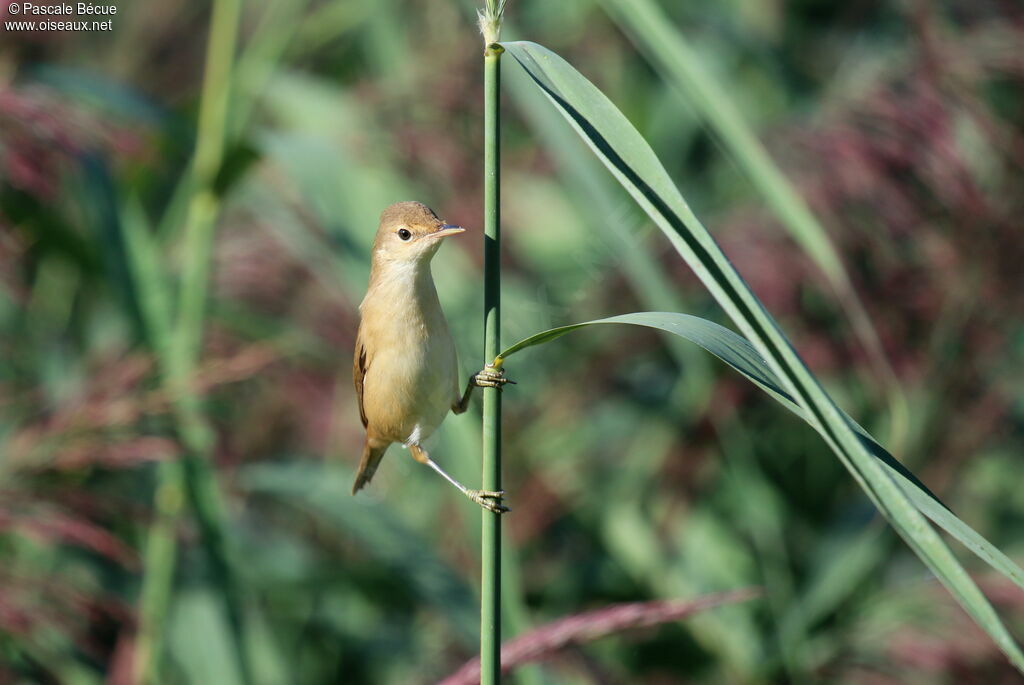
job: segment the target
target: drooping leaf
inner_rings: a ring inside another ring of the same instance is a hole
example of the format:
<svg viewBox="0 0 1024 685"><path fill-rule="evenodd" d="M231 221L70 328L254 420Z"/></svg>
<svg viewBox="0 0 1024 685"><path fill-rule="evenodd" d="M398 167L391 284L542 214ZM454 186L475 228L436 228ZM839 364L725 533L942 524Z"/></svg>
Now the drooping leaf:
<svg viewBox="0 0 1024 685"><path fill-rule="evenodd" d="M639 312L559 327L535 334L505 349L499 356L502 360L524 349L554 340L568 333L591 325L610 324L630 324L659 329L695 343L741 373L792 412L807 421L804 412L782 388L780 383L766 363L748 341L729 329L702 318L684 314L667 312ZM1024 589L1024 571L1008 557L954 514L911 472L890 454L865 430L844 413L859 435L864 446L889 469L918 509L977 555Z"/></svg>
<svg viewBox="0 0 1024 685"><path fill-rule="evenodd" d="M995 610L921 512L941 521L943 509L920 487L873 454L865 437L835 404L800 358L791 343L691 210L648 143L604 94L558 55L532 42L514 42L502 44L619 182L663 232L775 375L781 388L802 413L806 421L815 428L887 520L972 617L988 633L1020 671L1024 672L1024 654L1006 629ZM993 548L981 557L1006 574L1006 566ZM947 530L965 533L964 528L955 524L951 517ZM969 536L972 551L978 551L979 536ZM1018 582L1020 573L1007 574Z"/></svg>

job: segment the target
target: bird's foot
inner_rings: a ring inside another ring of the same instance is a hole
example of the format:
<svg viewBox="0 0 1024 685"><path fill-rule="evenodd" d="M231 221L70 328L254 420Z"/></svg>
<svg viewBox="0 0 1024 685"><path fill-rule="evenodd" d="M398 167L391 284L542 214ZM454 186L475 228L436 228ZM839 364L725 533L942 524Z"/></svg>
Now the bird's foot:
<svg viewBox="0 0 1024 685"><path fill-rule="evenodd" d="M465 493L467 497L485 509L497 514L502 514L511 510L500 503L504 495L504 490L494 491L466 489Z"/></svg>
<svg viewBox="0 0 1024 685"><path fill-rule="evenodd" d="M493 365L489 364L479 372L473 376L472 380L474 385L478 387L489 387L500 388L509 383L516 384L515 382L505 376L503 369L496 369Z"/></svg>

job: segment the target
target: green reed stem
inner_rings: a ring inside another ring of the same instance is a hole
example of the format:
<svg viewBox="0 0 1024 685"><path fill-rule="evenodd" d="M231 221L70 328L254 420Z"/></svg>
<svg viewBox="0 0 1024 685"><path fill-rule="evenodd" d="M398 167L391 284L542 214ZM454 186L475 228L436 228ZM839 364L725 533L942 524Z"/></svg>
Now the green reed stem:
<svg viewBox="0 0 1024 685"><path fill-rule="evenodd" d="M213 187L223 161L233 66L242 0L216 0L213 7L200 104L196 146L187 187L189 192L185 224L182 277L175 326L169 307L154 307L147 318L148 337L159 360L162 385L171 398L178 434L185 450L181 461L160 466L155 501L156 518L150 529L145 556L147 564L141 596L140 621L140 683L158 681L156 668L162 649L163 627L171 594L176 553L175 534L182 509L181 502L186 496L197 521L212 574L220 590L231 629L242 682L252 682L245 630L243 596L234 568L221 497L210 462L214 438L203 414L202 403L190 388L201 346L215 224L220 204ZM136 270L137 277L144 278L145 269ZM141 233L136 233L137 245L141 245Z"/></svg>
<svg viewBox="0 0 1024 685"><path fill-rule="evenodd" d="M156 681L162 649L162 631L172 583L176 550L176 532L184 500L180 462L167 460L157 466L157 484L154 494L154 519L149 528L144 549L144 573L139 601L139 623L134 656L135 681L144 685ZM166 388L170 382L169 367L164 361L170 359L171 321L169 295L158 251L139 203L130 203L120 219L134 288L137 294L146 342L160 362L161 381Z"/></svg>
<svg viewBox="0 0 1024 685"><path fill-rule="evenodd" d="M485 358L489 362L495 359L500 351L500 151L499 138L500 130L499 97L501 45L487 45L484 55L484 103L485 131L484 154L484 274ZM500 515L484 510L482 515L481 652L481 685L495 685L499 682L501 637L500 622L501 570ZM501 391L497 388L483 388L483 460L482 487L486 490L501 490L500 450L501 444Z"/></svg>

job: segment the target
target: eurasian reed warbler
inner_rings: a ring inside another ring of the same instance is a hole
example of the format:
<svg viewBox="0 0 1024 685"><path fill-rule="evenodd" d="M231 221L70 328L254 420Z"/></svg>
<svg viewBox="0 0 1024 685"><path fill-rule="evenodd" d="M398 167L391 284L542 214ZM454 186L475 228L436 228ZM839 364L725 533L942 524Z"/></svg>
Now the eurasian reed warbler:
<svg viewBox="0 0 1024 685"><path fill-rule="evenodd" d="M461 233L466 229L441 221L431 209L418 202L400 202L387 207L381 216L372 251L372 265L367 293L360 306L361 319L356 342L353 373L361 418L367 434L352 493L368 484L390 444L403 443L416 461L428 465L476 503L498 514L509 510L501 504L503 491L471 490L454 479L430 458L422 443L438 428L450 410L458 415L466 410L474 387L501 387L508 382L502 372L487 368L471 377L460 395L457 353L432 280L430 262L444 238Z"/></svg>

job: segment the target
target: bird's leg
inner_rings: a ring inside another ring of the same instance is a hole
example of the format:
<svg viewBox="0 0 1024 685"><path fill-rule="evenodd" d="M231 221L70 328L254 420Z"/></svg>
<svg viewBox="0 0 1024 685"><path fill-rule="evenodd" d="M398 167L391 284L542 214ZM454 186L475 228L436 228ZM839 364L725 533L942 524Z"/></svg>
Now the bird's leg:
<svg viewBox="0 0 1024 685"><path fill-rule="evenodd" d="M468 381L464 392L459 402L451 407L454 414L461 414L467 410L474 388L479 387L492 387L500 389L507 383L515 384L515 382L505 377L503 369L496 369L493 365L489 364L479 372L471 376Z"/></svg>
<svg viewBox="0 0 1024 685"><path fill-rule="evenodd" d="M412 456L418 462L429 466L470 499L491 512L501 514L511 510L500 503L505 491L491 491L470 489L460 483L448 474L435 462L431 458L425 449L418 445L410 445L409 449Z"/></svg>

